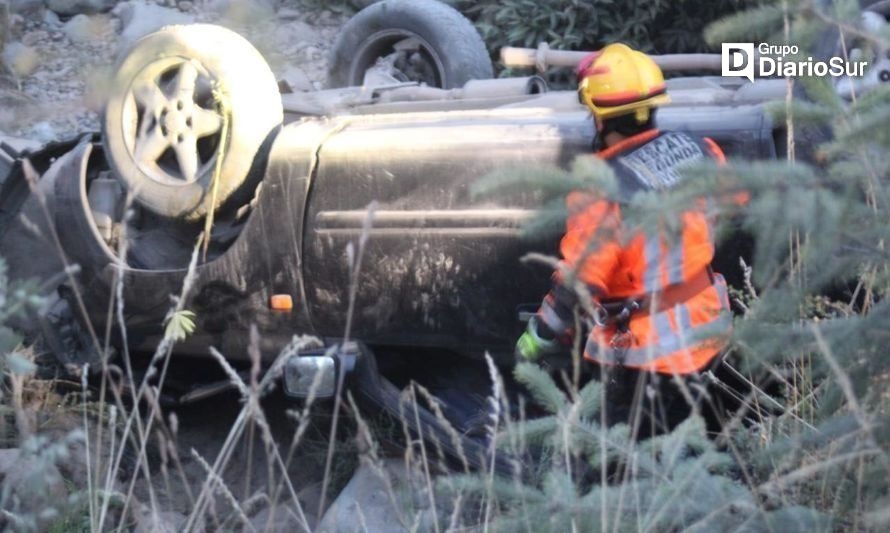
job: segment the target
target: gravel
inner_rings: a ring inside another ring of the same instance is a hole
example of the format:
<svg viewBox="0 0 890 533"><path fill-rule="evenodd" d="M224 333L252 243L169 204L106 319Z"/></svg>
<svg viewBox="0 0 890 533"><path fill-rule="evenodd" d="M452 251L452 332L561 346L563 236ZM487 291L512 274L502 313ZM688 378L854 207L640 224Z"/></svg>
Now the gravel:
<svg viewBox="0 0 890 533"><path fill-rule="evenodd" d="M241 33L260 50L279 79L285 79L295 89L321 89L325 78L328 52L346 18L328 11L303 12L296 1L274 2L270 0L201 0L176 2L167 0L133 0L128 2L81 2L95 7L84 8L72 16L58 14L72 12L46 9L32 2L21 2L22 9L11 8L9 35L3 56L5 67L0 75L0 134L33 139L42 142L70 138L89 131L98 131L104 88L118 58L133 40L166 24L196 22L221 24Z"/></svg>

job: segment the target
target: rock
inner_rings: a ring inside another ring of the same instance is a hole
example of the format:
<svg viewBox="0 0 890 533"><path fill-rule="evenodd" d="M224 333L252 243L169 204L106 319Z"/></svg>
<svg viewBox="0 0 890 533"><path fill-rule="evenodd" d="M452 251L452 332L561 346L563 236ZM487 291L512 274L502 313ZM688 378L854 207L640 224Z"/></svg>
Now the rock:
<svg viewBox="0 0 890 533"><path fill-rule="evenodd" d="M281 77L285 80L294 92L305 92L314 90L311 79L307 75L304 70L299 67L294 66L287 69Z"/></svg>
<svg viewBox="0 0 890 533"><path fill-rule="evenodd" d="M283 7L278 10L277 17L280 20L288 21L293 20L298 20L303 16L303 12L297 9L292 8L288 7Z"/></svg>
<svg viewBox="0 0 890 533"><path fill-rule="evenodd" d="M266 20L275 16L277 5L274 0L212 0L207 6L208 10L221 14L224 18L237 23L246 23Z"/></svg>
<svg viewBox="0 0 890 533"><path fill-rule="evenodd" d="M25 33L21 39L22 44L27 46L32 47L36 45L40 42L46 39L48 36L47 32L40 30L34 30Z"/></svg>
<svg viewBox="0 0 890 533"><path fill-rule="evenodd" d="M38 13L44 6L44 0L10 0L8 1L10 12L31 15Z"/></svg>
<svg viewBox="0 0 890 533"><path fill-rule="evenodd" d="M20 42L13 42L7 44L3 51L2 57L4 63L16 77L23 78L33 73L39 67L40 57L36 50Z"/></svg>
<svg viewBox="0 0 890 533"><path fill-rule="evenodd" d="M179 2L178 6L181 11L188 12L192 10L195 4L191 1L185 0L180 2Z"/></svg>
<svg viewBox="0 0 890 533"><path fill-rule="evenodd" d="M79 14L91 14L108 11L116 4L116 0L47 0L47 7L59 15L66 16L71 16Z"/></svg>
<svg viewBox="0 0 890 533"><path fill-rule="evenodd" d="M90 23L90 17L84 14L78 14L69 19L63 26L63 32L73 41L86 41L88 36Z"/></svg>
<svg viewBox="0 0 890 533"><path fill-rule="evenodd" d="M0 53L2 53L5 43L8 39L10 27L10 14L8 5L0 0Z"/></svg>
<svg viewBox="0 0 890 533"><path fill-rule="evenodd" d="M266 531L298 531L302 529L299 524L283 505L279 505L274 511L268 507L262 510L250 519L250 523L254 530L259 532ZM304 508L304 512L308 511Z"/></svg>
<svg viewBox="0 0 890 533"><path fill-rule="evenodd" d="M46 121L41 121L32 124L25 129L26 133L29 138L35 139L42 143L50 142L58 139L59 136L57 132L50 122Z"/></svg>
<svg viewBox="0 0 890 533"><path fill-rule="evenodd" d="M44 10L43 19L44 23L51 26L60 26L61 22L58 15L54 11L48 10Z"/></svg>
<svg viewBox="0 0 890 533"><path fill-rule="evenodd" d="M130 1L123 1L125 2L120 2L112 9L111 14L119 19L125 28L132 20L134 12L134 2Z"/></svg>
<svg viewBox="0 0 890 533"><path fill-rule="evenodd" d="M39 149L43 146L42 143L30 139L14 137L4 135L0 135L0 142L9 146L18 152L31 151Z"/></svg>
<svg viewBox="0 0 890 533"><path fill-rule="evenodd" d="M134 529L134 533L174 533L181 530L188 517L174 511L170 511L154 513L145 505L140 504L138 511L134 513L136 520L136 525Z"/></svg>
<svg viewBox="0 0 890 533"><path fill-rule="evenodd" d="M63 32L72 42L82 44L100 41L113 32L113 25L110 18L105 15L94 15L90 16L81 14L73 17L63 25Z"/></svg>
<svg viewBox="0 0 890 533"><path fill-rule="evenodd" d="M315 46L310 45L304 48L302 52L304 56L307 61L311 61L319 59L322 55L320 49Z"/></svg>
<svg viewBox="0 0 890 533"><path fill-rule="evenodd" d="M325 513L317 527L316 531L320 533L344 533L362 531L372 531L384 533L408 531L400 524L420 524L420 530L424 531L433 530L431 520L433 515L428 511L423 511L417 516L405 510L427 504L422 501L414 502L424 491L423 480L414 472L407 471L403 459L387 459L382 462L382 474L387 477L396 501L401 508L397 509L393 505L387 484L376 468L363 461L351 479Z"/></svg>
<svg viewBox="0 0 890 533"><path fill-rule="evenodd" d="M24 18L21 14L13 13L9 15L8 22L7 32L14 31L23 27L25 22ZM6 34L9 35L9 33Z"/></svg>
<svg viewBox="0 0 890 533"><path fill-rule="evenodd" d="M298 514L296 510L290 502L280 502L277 506L273 508L266 506L253 510L245 509L252 529L259 532L266 531L299 531L304 529L301 521L297 518ZM322 490L322 482L318 482L307 485L298 491L297 496L310 531L316 531L316 512L320 503L320 497Z"/></svg>
<svg viewBox="0 0 890 533"><path fill-rule="evenodd" d="M31 518L38 525L54 518L60 510L58 506L63 506L67 501L67 492L61 475L53 462L41 457L23 453L20 449L0 449L0 485L5 509L23 517Z"/></svg>
<svg viewBox="0 0 890 533"><path fill-rule="evenodd" d="M123 24L123 29L121 35L123 44L128 44L135 40L164 26L176 24L188 24L194 22L194 17L173 9L152 4L147 4L139 2L130 2L127 7L118 12L118 16Z"/></svg>

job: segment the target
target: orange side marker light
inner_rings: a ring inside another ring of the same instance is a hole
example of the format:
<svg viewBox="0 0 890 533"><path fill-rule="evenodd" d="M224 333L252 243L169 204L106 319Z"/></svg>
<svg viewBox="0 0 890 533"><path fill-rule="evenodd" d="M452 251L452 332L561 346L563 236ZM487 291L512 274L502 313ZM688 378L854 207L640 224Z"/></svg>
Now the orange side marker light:
<svg viewBox="0 0 890 533"><path fill-rule="evenodd" d="M275 294L270 297L270 308L275 311L291 311L293 308L293 299L291 295L287 294Z"/></svg>

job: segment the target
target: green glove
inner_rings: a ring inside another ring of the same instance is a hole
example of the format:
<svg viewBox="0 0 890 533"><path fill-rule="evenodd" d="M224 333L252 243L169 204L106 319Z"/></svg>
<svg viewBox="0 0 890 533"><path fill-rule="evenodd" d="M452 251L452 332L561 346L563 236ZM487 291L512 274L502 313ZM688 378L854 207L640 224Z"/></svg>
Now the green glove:
<svg viewBox="0 0 890 533"><path fill-rule="evenodd" d="M557 351L559 347L558 343L554 340L546 340L541 338L537 331L537 321L534 316L529 320L527 329L520 337L517 342L515 351L517 358L524 361L531 362L537 361L541 356L553 353Z"/></svg>

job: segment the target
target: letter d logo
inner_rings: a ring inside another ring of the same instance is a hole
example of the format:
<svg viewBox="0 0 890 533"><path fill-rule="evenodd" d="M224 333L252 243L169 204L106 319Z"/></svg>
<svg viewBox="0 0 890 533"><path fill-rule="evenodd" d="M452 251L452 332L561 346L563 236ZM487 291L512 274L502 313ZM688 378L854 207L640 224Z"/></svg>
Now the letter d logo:
<svg viewBox="0 0 890 533"><path fill-rule="evenodd" d="M743 77L748 78L752 83L754 80L754 43L723 43L722 48L721 59L722 75L730 77Z"/></svg>

